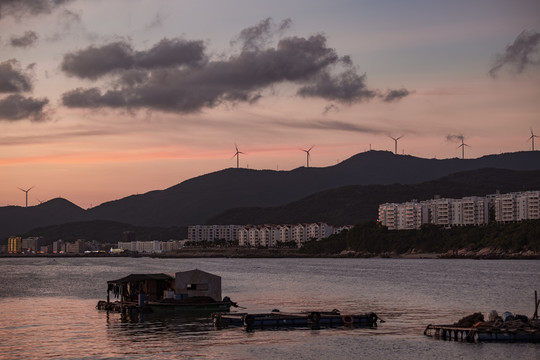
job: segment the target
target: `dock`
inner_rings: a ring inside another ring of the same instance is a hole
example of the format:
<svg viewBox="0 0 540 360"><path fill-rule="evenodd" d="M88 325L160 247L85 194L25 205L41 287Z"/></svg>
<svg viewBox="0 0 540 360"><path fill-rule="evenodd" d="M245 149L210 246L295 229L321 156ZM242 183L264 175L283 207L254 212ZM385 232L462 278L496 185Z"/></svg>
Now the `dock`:
<svg viewBox="0 0 540 360"><path fill-rule="evenodd" d="M451 325L428 325L423 334L441 340L453 341L474 342L492 341L493 342L525 342L540 343L540 329L531 327L500 328L494 327L458 327Z"/></svg>
<svg viewBox="0 0 540 360"><path fill-rule="evenodd" d="M256 314L244 313L216 313L212 315L215 328L238 327L243 327L247 330L258 329L263 329L299 327L315 328L344 326L349 327L377 327L377 320L381 321L375 313L351 314L341 314L337 309L329 312L319 311L308 311L295 313L281 312L278 310L274 310L270 313L260 313Z"/></svg>
<svg viewBox="0 0 540 360"><path fill-rule="evenodd" d="M514 314L510 312L504 312L501 316L493 309L489 314L488 321L485 321L483 314L478 312L464 317L452 325L428 325L424 331L424 335L442 340L454 341L475 342L491 341L492 342L523 342L540 343L540 321L538 315L538 310L540 303L536 290L534 302L535 310L531 319L524 315Z"/></svg>

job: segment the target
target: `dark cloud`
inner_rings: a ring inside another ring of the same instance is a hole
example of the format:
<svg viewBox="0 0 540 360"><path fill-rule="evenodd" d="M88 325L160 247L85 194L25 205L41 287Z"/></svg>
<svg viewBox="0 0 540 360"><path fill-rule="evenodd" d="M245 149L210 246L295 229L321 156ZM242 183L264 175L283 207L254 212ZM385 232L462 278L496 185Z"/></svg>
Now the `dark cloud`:
<svg viewBox="0 0 540 360"><path fill-rule="evenodd" d="M334 120L317 120L308 122L288 121L277 121L273 123L276 124L292 128L301 129L309 129L336 130L350 132L356 132L374 134L385 134L386 131L373 127L363 126L356 124L342 121Z"/></svg>
<svg viewBox="0 0 540 360"><path fill-rule="evenodd" d="M523 31L518 36L513 43L507 46L504 53L497 55L493 67L489 70L489 74L493 77L495 77L500 69L505 66L509 67L519 74L526 70L529 66L536 66L540 64L540 33Z"/></svg>
<svg viewBox="0 0 540 360"><path fill-rule="evenodd" d="M93 46L83 50L73 53L69 53L65 55L61 66L62 70L68 74L76 76L81 78L96 79L110 72L120 69L127 69L133 67L133 59L132 55L133 51L130 45L124 42L115 42L98 48Z"/></svg>
<svg viewBox="0 0 540 360"><path fill-rule="evenodd" d="M349 56L338 56L335 50L327 46L327 38L321 34L305 37L285 37L278 40L274 47L269 45L272 39L290 26L290 19L276 26L271 19L266 19L255 26L242 31L237 40L240 50L225 58L211 60L206 54L204 43L200 41L188 41L181 39L163 39L147 51L135 51L127 41L120 41L97 47L93 46L64 56L62 69L70 75L86 79L96 79L109 75L110 90L80 88L64 93L63 104L70 107L86 107L90 108L109 107L145 108L172 112L189 113L216 106L224 102L255 102L262 97L263 91L281 83L292 83L299 86L298 95L305 97L316 97L347 104L368 100L378 95L377 91L369 89L366 84L366 75L358 73Z"/></svg>
<svg viewBox="0 0 540 360"><path fill-rule="evenodd" d="M326 106L325 107L323 111L323 115L327 115L330 111L339 112L339 108L333 104L330 104Z"/></svg>
<svg viewBox="0 0 540 360"><path fill-rule="evenodd" d="M0 63L0 93L14 93L32 91L32 81L31 76L29 72L22 69L19 62L15 59L11 59L4 62Z"/></svg>
<svg viewBox="0 0 540 360"><path fill-rule="evenodd" d="M370 99L376 96L376 92L367 88L365 81L366 75L359 75L354 69L350 69L334 76L327 72L321 72L314 76L314 80L313 84L304 86L298 90L298 94L302 96L319 97L331 100L340 101L346 103L352 103Z"/></svg>
<svg viewBox="0 0 540 360"><path fill-rule="evenodd" d="M451 134L446 136L446 140L452 142L460 142L464 141L464 136L462 135Z"/></svg>
<svg viewBox="0 0 540 360"><path fill-rule="evenodd" d="M189 65L193 66L204 59L204 46L202 42L198 41L187 41L180 39L163 39L147 51L134 51L129 43L122 41L112 43L99 47L92 46L74 53L69 53L65 55L61 66L62 70L70 75L94 80L110 73L136 68L149 69L160 67L183 65Z"/></svg>
<svg viewBox="0 0 540 360"><path fill-rule="evenodd" d="M16 37L18 36L12 36L10 40L10 42L11 46L16 47L28 47L33 45L37 42L38 38L38 34L33 31L26 31L23 35Z"/></svg>
<svg viewBox="0 0 540 360"><path fill-rule="evenodd" d="M390 90L385 93L387 94L382 95L382 97L383 101L388 102L392 102L397 101L411 94L412 92L404 88L396 90Z"/></svg>
<svg viewBox="0 0 540 360"><path fill-rule="evenodd" d="M12 16L19 19L27 15L35 16L35 15L51 13L54 9L73 0L0 0L0 19L7 16Z"/></svg>
<svg viewBox="0 0 540 360"><path fill-rule="evenodd" d="M63 102L65 106L72 107L94 108L107 107L121 107L126 106L126 104L120 92L108 91L102 95L101 91L97 88L84 89L82 88L78 88L63 94Z"/></svg>
<svg viewBox="0 0 540 360"><path fill-rule="evenodd" d="M242 51L257 51L266 48L274 36L282 33L290 27L292 23L292 19L287 19L283 21L277 26L271 18L268 18L263 20L255 26L247 28L241 31L237 39L232 43L234 44L240 42L242 45Z"/></svg>
<svg viewBox="0 0 540 360"><path fill-rule="evenodd" d="M134 66L149 69L157 67L177 66L180 65L195 66L205 59L204 50L204 44L200 41L188 41L181 39L163 39L149 50L137 52L134 55Z"/></svg>
<svg viewBox="0 0 540 360"><path fill-rule="evenodd" d="M30 119L34 121L40 121L45 119L46 115L44 111L45 106L49 103L49 100L45 98L41 99L37 99L30 97L24 97L18 94L14 94L0 100L0 120L15 121L25 119Z"/></svg>

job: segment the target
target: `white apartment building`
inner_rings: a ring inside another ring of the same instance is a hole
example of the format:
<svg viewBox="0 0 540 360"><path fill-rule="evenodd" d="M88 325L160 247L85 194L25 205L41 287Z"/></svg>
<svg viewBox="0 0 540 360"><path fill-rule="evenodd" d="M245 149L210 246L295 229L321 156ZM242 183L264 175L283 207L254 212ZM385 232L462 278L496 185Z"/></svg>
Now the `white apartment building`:
<svg viewBox="0 0 540 360"><path fill-rule="evenodd" d="M487 197L467 197L460 199L452 199L452 211L451 222L452 226L481 225L486 225L489 221L489 201Z"/></svg>
<svg viewBox="0 0 540 360"><path fill-rule="evenodd" d="M520 221L530 219L540 219L540 191L527 191L529 192L518 193L516 197L516 206L517 210L516 215L517 219L515 220Z"/></svg>
<svg viewBox="0 0 540 360"><path fill-rule="evenodd" d="M289 225L278 225L278 229L280 234L279 237L279 241L282 243L286 243L292 241L291 228L291 226Z"/></svg>
<svg viewBox="0 0 540 360"><path fill-rule="evenodd" d="M423 223L429 222L427 217L428 213L426 204L418 202L414 200L413 201L401 204L392 203L379 205L379 222L386 226L391 230L406 229L419 229Z"/></svg>
<svg viewBox="0 0 540 360"><path fill-rule="evenodd" d="M308 241L314 239L318 241L328 237L334 233L334 228L326 223L320 222L318 223L312 223L306 225L306 236Z"/></svg>
<svg viewBox="0 0 540 360"><path fill-rule="evenodd" d="M423 224L429 223L442 226L447 228L455 226L480 225L488 224L490 220L490 209L494 210L496 222L506 223L540 218L540 191L527 191L503 194L493 194L482 197L473 196L456 199L437 198L419 203L415 201L400 204L392 203L386 203L379 206L378 221L390 230L417 229Z"/></svg>
<svg viewBox="0 0 540 360"><path fill-rule="evenodd" d="M385 226L387 226L389 230L398 230L398 210L399 204L393 203L386 203L379 206L378 217L378 221Z"/></svg>
<svg viewBox="0 0 540 360"><path fill-rule="evenodd" d="M299 224L290 225L288 224L274 225L254 226L248 225L238 230L238 240L239 246L268 247L276 247L281 243L285 243L293 241L300 247L306 242L314 239L318 241L328 237L333 234L345 229L352 227L348 226L343 227L338 231L333 227L325 223L321 223Z"/></svg>
<svg viewBox="0 0 540 360"><path fill-rule="evenodd" d="M142 241L122 242L118 242L118 249L133 251L136 251L142 253L153 253L162 252L161 241L153 240L155 241Z"/></svg>
<svg viewBox="0 0 540 360"><path fill-rule="evenodd" d="M427 202L426 203L429 214L429 223L436 224L447 228L452 225L452 203L453 199L437 198L439 199L434 199Z"/></svg>
<svg viewBox="0 0 540 360"><path fill-rule="evenodd" d="M516 221L517 217L516 200L516 193L509 193L505 194L496 194L494 197L495 221L503 223L507 223Z"/></svg>
<svg viewBox="0 0 540 360"><path fill-rule="evenodd" d="M238 239L238 231L244 226L238 225L193 225L188 227L188 240L197 242L200 241L211 241L220 240L233 241Z"/></svg>

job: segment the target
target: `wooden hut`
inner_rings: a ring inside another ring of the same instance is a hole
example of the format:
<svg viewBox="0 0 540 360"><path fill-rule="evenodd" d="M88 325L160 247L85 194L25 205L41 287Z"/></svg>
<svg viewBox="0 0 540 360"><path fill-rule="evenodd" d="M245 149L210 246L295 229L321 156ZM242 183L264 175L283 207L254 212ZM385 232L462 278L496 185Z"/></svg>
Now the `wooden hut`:
<svg viewBox="0 0 540 360"><path fill-rule="evenodd" d="M180 272L176 272L175 275L174 290L176 294L180 294L184 298L189 298L199 296L209 297L216 301L221 301L221 277L201 270L196 269L194 270Z"/></svg>

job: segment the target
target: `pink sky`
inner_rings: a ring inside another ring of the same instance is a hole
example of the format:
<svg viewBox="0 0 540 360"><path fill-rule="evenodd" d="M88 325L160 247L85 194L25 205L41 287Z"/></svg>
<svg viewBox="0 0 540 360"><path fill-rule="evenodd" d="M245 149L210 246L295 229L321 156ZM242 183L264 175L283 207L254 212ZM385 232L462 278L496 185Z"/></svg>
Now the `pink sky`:
<svg viewBox="0 0 540 360"><path fill-rule="evenodd" d="M60 196L86 208L134 194L170 187L192 177L236 166L235 142L243 153L239 166L254 169L290 170L305 165L305 149L312 146L310 166L327 167L368 149L394 151L394 142L389 136L403 136L398 143L398 153L428 158L461 157L460 143L447 140L448 135L462 135L468 145L464 156L474 158L490 154L531 150L530 128L540 136L540 3L536 1L461 1L449 2L417 1L334 1L294 1L278 7L274 2L205 2L205 6L186 1L67 1L59 7L43 0L45 12L35 12L21 0L18 7L0 6L0 172L0 206L24 205L25 195L18 188L36 187L29 192L29 206ZM196 65L147 65L163 61L167 55L152 53L163 40L200 45L205 59ZM300 45L284 48L286 41L313 44L317 35L326 41L320 49L330 64L304 76L310 70L289 54L298 55ZM129 106L112 106L104 96L91 106L69 103L66 94L93 88L129 97ZM35 100L48 99L48 103L27 116L12 116L1 103L14 94ZM99 74L98 64L105 63L107 45L120 43L130 48L128 61ZM501 60L523 31L529 42L527 60L522 67L511 57ZM348 69L354 82L324 83L324 74L335 80ZM127 76L147 76L147 88L127 83ZM391 90L407 90L406 94L387 103L383 98ZM30 87L7 77L2 73L21 74ZM205 96L215 91L217 96L197 106L198 94ZM276 61L285 61L283 69L269 69ZM90 58L91 49L102 51L97 58ZM491 77L488 71L498 64L502 65ZM250 62L239 62L247 53L252 55ZM309 91L300 97L299 90L305 86ZM168 98L172 91L184 91L175 96ZM158 88L161 82L170 88Z"/></svg>

